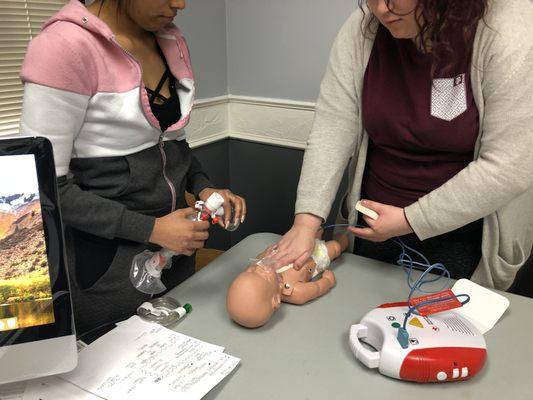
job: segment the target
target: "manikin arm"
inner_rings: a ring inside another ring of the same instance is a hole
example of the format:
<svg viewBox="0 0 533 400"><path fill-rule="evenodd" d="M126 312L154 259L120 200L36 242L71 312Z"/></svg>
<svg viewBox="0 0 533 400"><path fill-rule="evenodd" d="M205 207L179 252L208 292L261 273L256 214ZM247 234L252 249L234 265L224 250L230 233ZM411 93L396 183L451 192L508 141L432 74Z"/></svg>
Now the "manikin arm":
<svg viewBox="0 0 533 400"><path fill-rule="evenodd" d="M333 272L330 270L325 270L322 275L318 280L306 282L298 282L294 284L292 292L290 296L283 296L283 301L289 303L301 305L307 303L307 302L323 295L330 291L335 284L335 278Z"/></svg>

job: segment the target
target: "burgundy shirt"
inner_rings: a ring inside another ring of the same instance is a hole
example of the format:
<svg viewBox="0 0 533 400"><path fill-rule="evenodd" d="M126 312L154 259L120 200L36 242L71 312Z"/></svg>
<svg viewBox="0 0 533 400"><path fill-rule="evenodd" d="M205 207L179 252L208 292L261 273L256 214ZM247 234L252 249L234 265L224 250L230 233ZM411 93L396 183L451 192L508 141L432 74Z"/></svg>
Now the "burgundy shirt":
<svg viewBox="0 0 533 400"><path fill-rule="evenodd" d="M473 160L473 153L479 126L479 114L473 98L470 80L470 57L465 57L464 61L446 71L437 71L432 82L430 58L417 50L413 42L408 39L396 39L381 25L378 30L364 78L362 105L363 124L369 136L368 153L362 189L362 197L400 207L406 207L449 180Z"/></svg>

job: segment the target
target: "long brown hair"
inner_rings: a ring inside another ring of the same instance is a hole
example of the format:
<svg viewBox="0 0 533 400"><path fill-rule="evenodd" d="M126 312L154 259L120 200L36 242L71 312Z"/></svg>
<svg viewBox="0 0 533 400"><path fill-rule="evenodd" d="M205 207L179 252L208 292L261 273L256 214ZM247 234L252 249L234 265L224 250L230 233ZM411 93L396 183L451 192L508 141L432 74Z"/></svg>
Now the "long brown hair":
<svg viewBox="0 0 533 400"><path fill-rule="evenodd" d="M437 68L443 72L453 68L464 57L471 57L472 45L478 24L484 17L488 8L488 0L419 0L414 11L419 28L419 34L416 41L421 51L431 56L432 62L431 75L434 76ZM378 25L377 20L373 15L362 28L365 33ZM450 36L451 31L460 31L462 35L457 35L461 41L458 46L457 38L453 44ZM368 0L358 0L359 7L364 11L363 5Z"/></svg>

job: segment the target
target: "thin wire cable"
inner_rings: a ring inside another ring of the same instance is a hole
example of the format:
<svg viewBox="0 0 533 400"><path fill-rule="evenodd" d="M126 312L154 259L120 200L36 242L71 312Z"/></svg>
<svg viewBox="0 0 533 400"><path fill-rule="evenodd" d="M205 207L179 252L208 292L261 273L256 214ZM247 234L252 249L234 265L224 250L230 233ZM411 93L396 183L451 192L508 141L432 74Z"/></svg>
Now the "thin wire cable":
<svg viewBox="0 0 533 400"><path fill-rule="evenodd" d="M407 282L410 289L408 300L410 300L412 296L416 291L420 291L422 293L434 293L442 290L449 284L450 274L449 272L442 263L431 264L427 258L420 252L407 245L398 236L390 239L394 243L395 243L401 247L401 252L396 263L402 267L407 276ZM437 281L444 277L447 278L440 290L427 291L423 289L423 286ZM350 227L367 228L359 224L332 224L321 227L322 230L325 230L338 227ZM421 276L415 281L413 277L412 277L414 269L421 271L423 271ZM426 278L429 273L439 271L441 272L436 277ZM408 251L412 252L422 260L423 262L415 261Z"/></svg>
<svg viewBox="0 0 533 400"><path fill-rule="evenodd" d="M401 252L396 263L402 267L407 276L407 283L410 290L407 301L409 304L415 292L428 293L435 293L444 290L448 285L451 277L449 272L442 263L431 264L427 258L420 252L407 245L398 237L389 239L401 247ZM418 315L418 308L425 305L434 304L459 298L466 297L465 301L461 302L461 307L470 301L470 296L466 294L458 294L460 295L450 296L444 298L428 300L415 305L409 305L408 310L405 316L402 329L406 330L406 325L409 318L413 313ZM446 278L441 289L435 290L423 290L424 285L436 282L442 278ZM365 228L367 227L359 224L333 224L324 226L319 229L325 230L340 227L352 227ZM424 272L415 280L412 275L415 269ZM412 256L408 252L412 252L422 260L422 262L414 261ZM432 273L440 271L435 277L428 277L428 274Z"/></svg>

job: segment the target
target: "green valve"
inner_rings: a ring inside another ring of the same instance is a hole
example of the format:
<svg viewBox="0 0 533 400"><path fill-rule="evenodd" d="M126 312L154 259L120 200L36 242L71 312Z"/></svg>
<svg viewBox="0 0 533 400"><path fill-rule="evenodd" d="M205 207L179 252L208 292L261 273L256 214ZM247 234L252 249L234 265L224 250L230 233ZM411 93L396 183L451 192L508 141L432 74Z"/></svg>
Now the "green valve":
<svg viewBox="0 0 533 400"><path fill-rule="evenodd" d="M186 311L187 314L191 312L192 310L192 306L188 303L183 306L183 307Z"/></svg>
<svg viewBox="0 0 533 400"><path fill-rule="evenodd" d="M395 322L391 324L393 328L399 328L402 326L397 322Z"/></svg>

